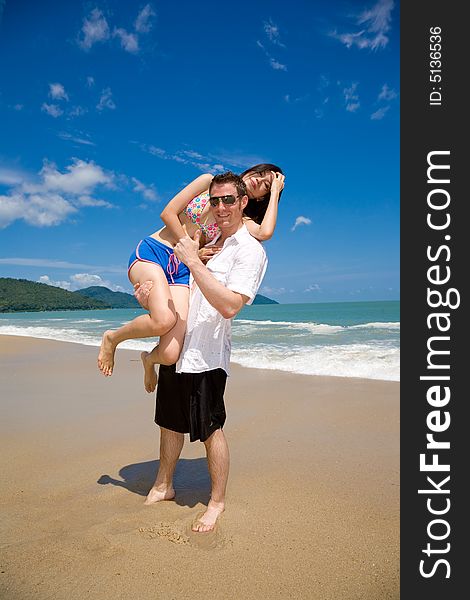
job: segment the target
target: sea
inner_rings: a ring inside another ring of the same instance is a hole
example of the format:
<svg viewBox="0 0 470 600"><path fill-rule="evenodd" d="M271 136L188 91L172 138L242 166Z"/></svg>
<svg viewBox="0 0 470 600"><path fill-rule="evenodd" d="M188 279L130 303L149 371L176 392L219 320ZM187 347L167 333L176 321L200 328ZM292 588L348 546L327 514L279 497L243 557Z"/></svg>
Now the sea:
<svg viewBox="0 0 470 600"><path fill-rule="evenodd" d="M232 331L232 362L249 368L278 370L301 374L364 378L382 380L399 381L400 347L400 301L363 302L252 305L244 307L234 321ZM114 329L144 312L140 309L110 309L103 310L8 313L0 315L0 335L13 335L56 340L94 346L100 346L102 333L108 329ZM139 350L149 350L155 345L156 339L138 339L121 343L120 348Z"/></svg>

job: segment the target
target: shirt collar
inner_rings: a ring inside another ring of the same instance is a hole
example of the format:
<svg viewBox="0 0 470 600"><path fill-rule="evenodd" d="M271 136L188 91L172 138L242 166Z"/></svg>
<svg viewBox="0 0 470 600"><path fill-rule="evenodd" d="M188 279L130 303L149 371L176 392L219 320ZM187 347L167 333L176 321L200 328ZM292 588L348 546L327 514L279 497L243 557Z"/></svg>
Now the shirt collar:
<svg viewBox="0 0 470 600"><path fill-rule="evenodd" d="M230 236L225 240L224 245L228 242L231 243L233 239L236 243L240 243L246 235L250 235L244 223L241 228L234 234ZM216 238L213 239L207 246L214 245L219 239L221 235L220 231Z"/></svg>

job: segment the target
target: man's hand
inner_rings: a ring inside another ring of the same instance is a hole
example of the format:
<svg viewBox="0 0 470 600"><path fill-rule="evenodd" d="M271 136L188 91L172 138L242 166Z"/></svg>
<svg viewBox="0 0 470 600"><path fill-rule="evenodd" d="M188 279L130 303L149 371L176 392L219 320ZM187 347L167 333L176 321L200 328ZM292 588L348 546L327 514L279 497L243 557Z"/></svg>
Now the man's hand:
<svg viewBox="0 0 470 600"><path fill-rule="evenodd" d="M139 303L145 310L149 310L148 301L149 295L154 283L153 281L149 280L142 283L143 284L137 283L134 286L134 295Z"/></svg>
<svg viewBox="0 0 470 600"><path fill-rule="evenodd" d="M189 267L191 262L199 261L199 242L201 235L201 231L197 229L192 240L187 233L184 225L183 225L186 235L180 239L174 248L174 253L178 259Z"/></svg>

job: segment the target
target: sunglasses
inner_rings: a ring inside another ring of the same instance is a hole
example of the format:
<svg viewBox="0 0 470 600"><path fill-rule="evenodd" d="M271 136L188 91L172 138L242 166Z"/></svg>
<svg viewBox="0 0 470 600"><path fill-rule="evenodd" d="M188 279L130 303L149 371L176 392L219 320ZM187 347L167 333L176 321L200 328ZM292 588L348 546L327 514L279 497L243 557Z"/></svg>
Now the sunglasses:
<svg viewBox="0 0 470 600"><path fill-rule="evenodd" d="M222 202L224 206L226 206L233 205L240 196L229 195L225 195L225 196L214 197L210 197L209 200L211 206L216 208L219 204L219 202Z"/></svg>

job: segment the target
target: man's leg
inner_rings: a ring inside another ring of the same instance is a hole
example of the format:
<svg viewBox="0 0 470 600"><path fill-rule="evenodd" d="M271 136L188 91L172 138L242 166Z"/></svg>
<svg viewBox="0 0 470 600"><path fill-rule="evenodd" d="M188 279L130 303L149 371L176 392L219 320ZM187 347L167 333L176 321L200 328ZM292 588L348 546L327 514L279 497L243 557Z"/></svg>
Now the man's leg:
<svg viewBox="0 0 470 600"><path fill-rule="evenodd" d="M179 457L184 444L184 434L176 432L160 427L161 432L160 437L160 461L158 473L155 482L146 499L144 504L149 505L164 500L172 500L175 496L175 492L173 486L173 475Z"/></svg>
<svg viewBox="0 0 470 600"><path fill-rule="evenodd" d="M222 429L218 429L204 442L206 449L209 471L211 479L211 497L206 511L202 517L192 525L193 531L202 532L207 532L213 530L220 514L224 511L226 486L228 478L229 468L229 451L227 442Z"/></svg>

